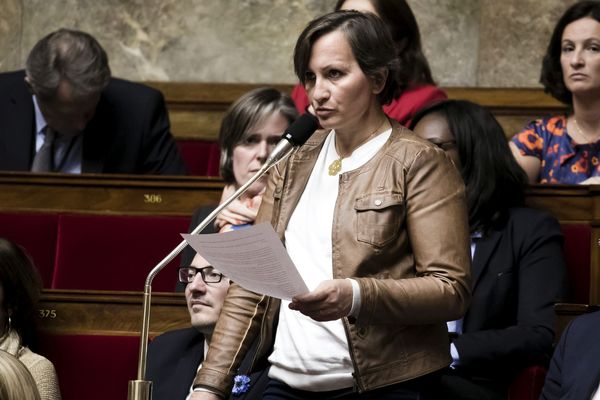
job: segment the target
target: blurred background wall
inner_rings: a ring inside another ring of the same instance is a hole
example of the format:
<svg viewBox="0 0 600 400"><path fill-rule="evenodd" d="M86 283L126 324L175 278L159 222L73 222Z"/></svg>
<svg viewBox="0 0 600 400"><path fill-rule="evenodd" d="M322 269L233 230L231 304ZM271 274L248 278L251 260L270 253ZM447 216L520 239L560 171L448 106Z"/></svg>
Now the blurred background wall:
<svg viewBox="0 0 600 400"><path fill-rule="evenodd" d="M80 29L93 34L108 52L113 75L136 81L228 82L261 83L295 83L291 59L296 38L307 21L334 8L334 0L0 0L0 72L22 68L30 48L44 35L60 27ZM537 87L541 60L554 25L561 14L574 0L408 0L418 20L426 53L436 80L441 86L490 87Z"/></svg>

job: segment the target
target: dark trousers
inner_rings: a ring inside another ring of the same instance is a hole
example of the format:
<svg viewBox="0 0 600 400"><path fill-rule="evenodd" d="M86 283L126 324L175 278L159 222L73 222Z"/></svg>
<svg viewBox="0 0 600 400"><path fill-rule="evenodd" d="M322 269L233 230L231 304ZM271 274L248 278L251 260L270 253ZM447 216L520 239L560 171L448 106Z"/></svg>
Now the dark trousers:
<svg viewBox="0 0 600 400"><path fill-rule="evenodd" d="M264 392L263 396L263 400L432 400L436 399L430 391L430 388L435 387L439 378L439 374L435 373L420 378L377 389L372 391L361 393L354 392L352 388L323 392L314 392L295 389L278 380L270 379Z"/></svg>
<svg viewBox="0 0 600 400"><path fill-rule="evenodd" d="M447 368L441 374L438 385L435 390L435 398L450 400L505 400L508 396L508 391L505 385L498 381L494 381L489 379L479 378L463 375L458 371Z"/></svg>

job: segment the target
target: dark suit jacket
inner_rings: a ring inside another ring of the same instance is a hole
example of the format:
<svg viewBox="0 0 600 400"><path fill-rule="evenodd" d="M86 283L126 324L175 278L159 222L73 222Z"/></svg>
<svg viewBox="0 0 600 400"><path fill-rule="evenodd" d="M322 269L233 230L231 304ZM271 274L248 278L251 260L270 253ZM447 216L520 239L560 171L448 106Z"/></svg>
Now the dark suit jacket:
<svg viewBox="0 0 600 400"><path fill-rule="evenodd" d="M82 172L91 173L158 174L185 175L185 168L174 139L170 133L170 125L162 94L158 91L143 85L118 79L111 79L110 83L102 93L93 118L87 125L83 133L82 154ZM0 170L29 171L35 154L35 115L33 101L24 81L25 73L21 71L0 74Z"/></svg>
<svg viewBox="0 0 600 400"><path fill-rule="evenodd" d="M204 340L203 335L193 328L188 328L164 333L153 340L150 344L148 350L148 359L146 379L152 381L153 400L184 400L188 394L196 374L199 365L204 357ZM252 374L248 374L254 353L250 350L239 368L239 373L250 375L250 388L248 392L238 396L231 396L232 399L260 399L268 380L267 371L261 370Z"/></svg>
<svg viewBox="0 0 600 400"><path fill-rule="evenodd" d="M189 233L206 218L217 206L211 205L209 206L205 206L198 209L194 212L188 231ZM181 261L180 266L189 266L196 254L196 253L192 247L188 245L184 249L181 254ZM213 221L203 229L200 233L203 234L208 234L217 233ZM182 283L177 280L176 291L179 292L183 292L186 285Z"/></svg>
<svg viewBox="0 0 600 400"><path fill-rule="evenodd" d="M540 400L556 400L560 399L567 400L590 399L593 392L597 389L600 382L600 311L580 316L573 320L564 332L552 358Z"/></svg>
<svg viewBox="0 0 600 400"><path fill-rule="evenodd" d="M524 366L535 364L547 364L551 356L555 322L553 304L564 295L566 284L566 269L562 254L562 236L558 222L552 217L536 210L524 208L513 208L505 223L489 232L485 237L476 241L476 248L472 264L472 301L463 321L463 334L453 340L459 354L461 370L468 376L480 376L508 381Z"/></svg>

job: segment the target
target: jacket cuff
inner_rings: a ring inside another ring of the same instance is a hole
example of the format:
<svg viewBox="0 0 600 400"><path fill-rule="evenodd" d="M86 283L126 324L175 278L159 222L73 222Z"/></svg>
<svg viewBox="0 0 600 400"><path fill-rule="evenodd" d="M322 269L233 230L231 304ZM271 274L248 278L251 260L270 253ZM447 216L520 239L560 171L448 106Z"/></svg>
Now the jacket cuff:
<svg viewBox="0 0 600 400"><path fill-rule="evenodd" d="M373 282L372 284L371 278L351 278L358 283L360 294L360 307L358 313L354 313L353 323L357 322L368 326L371 322L371 318L375 305L372 294L374 291Z"/></svg>
<svg viewBox="0 0 600 400"><path fill-rule="evenodd" d="M213 393L224 399L228 397L227 393L230 393L233 379L234 378L217 371L204 368L201 368L198 373L194 381L193 388L194 390L199 389Z"/></svg>

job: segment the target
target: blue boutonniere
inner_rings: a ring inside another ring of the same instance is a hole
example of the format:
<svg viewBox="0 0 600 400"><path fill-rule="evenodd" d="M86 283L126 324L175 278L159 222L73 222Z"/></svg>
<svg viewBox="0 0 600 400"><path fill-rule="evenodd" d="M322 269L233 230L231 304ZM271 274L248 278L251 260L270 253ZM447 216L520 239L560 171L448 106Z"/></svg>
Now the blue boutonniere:
<svg viewBox="0 0 600 400"><path fill-rule="evenodd" d="M250 382L251 380L249 376L245 375L236 375L234 378L234 385L232 389L232 393L234 396L238 396L248 391L250 387Z"/></svg>

